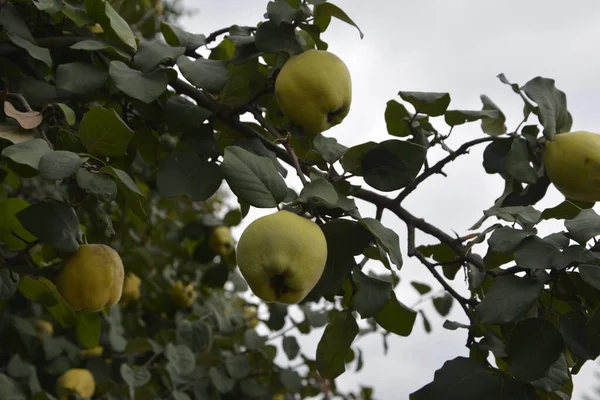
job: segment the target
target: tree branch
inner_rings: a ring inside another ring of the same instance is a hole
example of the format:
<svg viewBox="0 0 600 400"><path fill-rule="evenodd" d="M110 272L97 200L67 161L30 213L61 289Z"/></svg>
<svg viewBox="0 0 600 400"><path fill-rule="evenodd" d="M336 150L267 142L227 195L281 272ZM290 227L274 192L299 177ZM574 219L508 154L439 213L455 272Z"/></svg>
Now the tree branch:
<svg viewBox="0 0 600 400"><path fill-rule="evenodd" d="M468 153L469 148L481 143L492 141L495 138L490 136L476 139L465 143L458 148L457 150L424 171L423 173L416 177L414 181L404 188L402 192L398 195L394 201L399 204L412 192L415 190L418 185L430 176L437 173L441 173L444 166L458 157Z"/></svg>

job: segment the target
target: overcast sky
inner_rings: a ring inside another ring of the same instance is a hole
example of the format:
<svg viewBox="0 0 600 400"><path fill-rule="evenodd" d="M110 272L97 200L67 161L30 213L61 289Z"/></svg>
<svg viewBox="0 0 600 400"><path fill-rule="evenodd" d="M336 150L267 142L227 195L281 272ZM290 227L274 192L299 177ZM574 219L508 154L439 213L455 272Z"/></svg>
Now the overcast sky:
<svg viewBox="0 0 600 400"><path fill-rule="evenodd" d="M599 78L600 2L596 0L577 0L569 3L558 0L469 0L338 0L332 2L343 8L365 33L362 41L356 28L334 19L323 38L329 43L329 50L342 58L348 66L353 79L353 101L350 113L343 123L325 133L349 147L369 140L379 142L393 137L387 135L384 117L386 102L391 99L399 100L398 90L449 92L452 99L450 109L481 109L480 94L487 94L506 114L509 131L515 129L522 117L522 101L495 76L503 72L511 82L522 84L537 76L555 79L557 87L567 93L569 109L574 117L573 129L600 132ZM366 366L359 373L347 372L336 380L345 389L357 389L361 384L374 386L377 399L407 399L409 394L432 380L434 372L448 359L467 355L465 330L449 331L441 327L443 321L428 302L417 306L429 316L434 331L426 335L419 316L412 334L409 338L394 337L389 340L390 350L384 357L380 335L360 339L357 343L364 353ZM502 192L503 182L498 176L487 175L481 166L483 145L447 167L448 178L438 175L427 180L403 203L410 211L450 233L467 234L470 227ZM198 14L180 20L187 31L206 34L232 24L255 25L264 18L267 0L183 0L186 7L196 9ZM396 290L399 299L407 305L413 305L419 297L410 285L411 280L427 283L437 290L441 287L419 262L406 257L400 274L402 281ZM600 382L593 377L600 366L589 361L575 380L574 400L579 400ZM464 141L484 135L476 122L456 128L449 143L454 149ZM398 232L405 255L406 228L403 223L387 212L382 223ZM313 358L321 330L301 339L302 351ZM552 187L545 198L535 206L539 210L559 204L564 198ZM254 218L276 211L253 209L242 225L235 229L236 238ZM542 236L564 226L555 221L538 226ZM462 310L455 304L447 319L467 322ZM464 294L468 291L460 273L451 285ZM373 216L373 207L360 202L362 216ZM418 244L436 243L431 237L417 235ZM429 155L433 161L444 154L433 150ZM435 125L443 133L446 128L442 120ZM292 179L288 184L298 189L300 183ZM278 359L286 366L285 355Z"/></svg>

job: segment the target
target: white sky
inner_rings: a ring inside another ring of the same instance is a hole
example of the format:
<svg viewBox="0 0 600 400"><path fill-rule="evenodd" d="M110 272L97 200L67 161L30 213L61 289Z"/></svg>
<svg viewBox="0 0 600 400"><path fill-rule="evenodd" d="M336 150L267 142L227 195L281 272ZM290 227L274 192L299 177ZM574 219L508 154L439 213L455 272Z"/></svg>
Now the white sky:
<svg viewBox="0 0 600 400"><path fill-rule="evenodd" d="M539 75L555 79L557 87L567 93L569 109L574 117L573 129L600 132L598 96L600 90L598 45L600 37L600 3L596 0L577 0L570 3L558 0L506 0L502 2L486 0L430 0L410 1L388 0L339 0L331 2L343 8L365 33L363 41L354 27L334 19L324 36L332 51L346 62L353 78L353 105L344 123L324 133L349 147L369 140L377 142L393 138L387 134L384 117L386 102L391 99L401 100L397 94L399 90L447 92L451 95L450 109L481 109L480 94L486 94L505 112L509 131L515 129L522 117L522 101L495 76L503 71L511 82L522 84ZM365 365L359 373L347 372L337 379L339 388L358 389L361 384L374 387L377 399L407 399L409 394L432 380L434 372L448 359L467 354L465 330L447 331L429 301L416 308L424 309L433 327L432 334L425 334L420 315L410 338L389 337L389 353L384 357L381 337L375 334L356 342L364 353ZM462 236L502 192L503 184L498 176L487 175L482 166L483 145L445 168L448 178L438 175L426 180L403 204L408 210L452 234L453 229ZM198 10L197 14L179 21L187 31L206 34L229 25L257 25L266 11L267 0L184 0L184 6ZM396 290L399 299L408 306L420 298L410 284L411 279L430 284L436 291L441 287L419 262L406 257L400 274L402 281ZM594 375L597 365L589 361L575 380L574 400L579 400L600 382ZM453 149L465 141L482 136L478 122L455 128L449 143ZM389 213L384 213L383 223L399 234L404 255L406 246L405 225ZM321 330L299 338L303 353L313 358ZM539 210L559 204L564 198L551 187L545 198L535 206ZM275 211L253 209L241 225L234 230L236 238L254 218ZM541 236L563 227L560 223L553 222L538 226ZM455 303L448 319L467 322L461 308ZM468 293L460 272L452 285L463 294ZM359 207L363 216L372 216L374 208L360 201ZM436 243L431 237L417 235L417 244ZM287 184L297 189L301 186L292 172ZM444 155L436 150L429 153L432 161ZM435 125L442 133L446 129L443 119ZM282 353L278 359L285 366L286 358ZM531 116L529 123L537 122Z"/></svg>

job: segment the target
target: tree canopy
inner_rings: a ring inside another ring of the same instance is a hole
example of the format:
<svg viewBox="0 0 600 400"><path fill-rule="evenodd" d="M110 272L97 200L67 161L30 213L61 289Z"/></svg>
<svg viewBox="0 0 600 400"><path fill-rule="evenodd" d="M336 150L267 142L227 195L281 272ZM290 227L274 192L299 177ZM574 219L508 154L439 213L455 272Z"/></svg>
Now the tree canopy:
<svg viewBox="0 0 600 400"><path fill-rule="evenodd" d="M600 354L600 264L600 218L591 203L568 198L550 209L536 209L551 183L543 163L545 146L573 127L566 96L551 78L538 76L522 84L497 76L523 107L522 123L508 128L504 112L485 94L478 110L453 109L450 93L403 91L387 102L384 117L390 139L347 147L325 132L311 136L292 123L279 107L273 88L281 69L291 57L311 49L328 50L322 36L332 22L356 26L356 41L364 34L343 9L325 0L270 0L257 26L230 25L214 32L186 32L176 22L183 11L178 3L153 0L0 0L0 310L0 361L0 399L59 399L57 380L73 368L90 370L95 382L94 399L286 399L309 398L375 399L378 391L366 383L354 394L336 388L337 377L370 361L355 340L366 335L409 337L419 314L429 331L432 327L423 311L402 304L395 292L406 258L415 257L445 290L438 296L429 285L413 281L411 286L445 318L454 304L464 310L464 322L445 320L442 328L464 332L469 355L448 360L436 370L432 382L413 392L409 399L571 399L574 374ZM318 223L327 240L327 263L318 283L297 306L247 300L248 285L240 274L234 252L219 252L210 242L216 228L238 226L252 208L283 209L307 215ZM485 146L481 167L505 181L496 198L467 235L459 236L442 230L402 204L425 181L476 146ZM105 244L116 250L124 263L125 283L122 301L101 311L74 310L57 289L56 279L74 253L86 244ZM452 149L445 141L465 124L480 124L481 136ZM304 352L296 337L324 327L315 354ZM541 236L536 225L551 219L564 221L564 230ZM407 230L396 233L382 218L384 211L403 222ZM462 296L448 283L464 276L470 296ZM368 261L382 264L386 272L379 275L362 269ZM417 230L436 239L436 244L419 244L415 238ZM428 154L436 145L448 154L436 161ZM293 173L303 182L299 192L289 186ZM376 208L373 216L358 208L365 201ZM283 352L292 366L281 366L275 358ZM297 307L302 319L293 318L289 307ZM269 336L257 331L258 323L270 330ZM400 240L406 240L406 252L401 251Z"/></svg>

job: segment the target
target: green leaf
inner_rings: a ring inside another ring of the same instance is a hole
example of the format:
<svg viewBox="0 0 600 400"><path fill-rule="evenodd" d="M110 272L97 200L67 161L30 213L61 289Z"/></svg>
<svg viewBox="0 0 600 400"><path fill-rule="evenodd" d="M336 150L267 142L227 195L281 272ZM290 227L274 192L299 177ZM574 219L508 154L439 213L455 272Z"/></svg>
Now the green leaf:
<svg viewBox="0 0 600 400"><path fill-rule="evenodd" d="M259 383L256 379L245 379L240 382L240 389L243 394L252 398L259 398L266 394L266 388ZM201 398L199 395L197 398Z"/></svg>
<svg viewBox="0 0 600 400"><path fill-rule="evenodd" d="M158 70L145 74L140 71L129 68L126 64L120 61L111 61L109 68L109 73L112 80L118 89L127 95L148 104L151 103L167 90L168 79L167 70Z"/></svg>
<svg viewBox="0 0 600 400"><path fill-rule="evenodd" d="M424 256L433 258L436 262L443 263L443 271L446 278L453 280L461 266L460 262L451 262L457 258L456 252L446 243L441 243L434 245L422 245L417 248Z"/></svg>
<svg viewBox="0 0 600 400"><path fill-rule="evenodd" d="M297 393L301 391L304 387L301 376L294 370L289 368L287 369L282 369L279 373L279 378L284 387L291 393Z"/></svg>
<svg viewBox="0 0 600 400"><path fill-rule="evenodd" d="M320 3L312 2L315 4L314 13L315 19L320 19L324 17L329 18L334 17L344 22L357 28L359 32L361 40L365 36L358 26L343 10L331 3Z"/></svg>
<svg viewBox="0 0 600 400"><path fill-rule="evenodd" d="M251 370L251 366L249 361L247 357L243 355L231 355L225 359L225 366L228 373L232 378L237 379L245 378L250 374Z"/></svg>
<svg viewBox="0 0 600 400"><path fill-rule="evenodd" d="M490 118L483 118L481 123L481 127L484 132L492 136L497 136L506 133L507 129L505 124L506 118L504 114L494 102L485 95L481 95L480 98L483 104L482 110L487 111L497 111L498 115L496 119Z"/></svg>
<svg viewBox="0 0 600 400"><path fill-rule="evenodd" d="M361 270L357 269L353 271L353 276L356 282L357 290L353 297L355 309L356 309L363 319L374 317L385 307L390 297L393 288L391 283L365 274Z"/></svg>
<svg viewBox="0 0 600 400"><path fill-rule="evenodd" d="M284 1L270 1L267 6L267 17L277 25L279 25L283 22L292 23L298 14L298 10L297 10Z"/></svg>
<svg viewBox="0 0 600 400"><path fill-rule="evenodd" d="M345 171L353 174L359 176L363 176L362 160L369 150L378 144L374 142L367 142L362 144L352 147L345 152L341 160L341 164Z"/></svg>
<svg viewBox="0 0 600 400"><path fill-rule="evenodd" d="M548 269L553 267L553 259L560 251L555 245L536 236L532 236L523 240L514 252L514 257L515 261L519 267L527 269Z"/></svg>
<svg viewBox="0 0 600 400"><path fill-rule="evenodd" d="M81 239L82 233L79 226L79 220L75 211L69 204L51 201L34 204L18 212L17 217L25 229L29 231L41 241L52 245L58 249L66 252L73 253L78 250Z"/></svg>
<svg viewBox="0 0 600 400"><path fill-rule="evenodd" d="M110 166L105 166L99 172L114 176L117 186L124 196L128 205L134 213L136 215L143 220L147 220L148 216L147 207L147 200L135 183L126 172Z"/></svg>
<svg viewBox="0 0 600 400"><path fill-rule="evenodd" d="M463 110L447 110L444 115L445 122L451 127L461 125L465 123L480 120L485 120L487 119L496 120L499 118L500 114L497 110L483 110L479 111Z"/></svg>
<svg viewBox="0 0 600 400"><path fill-rule="evenodd" d="M123 363L120 368L120 374L124 381L129 387L138 388L143 386L149 382L151 378L151 374L147 367L143 366L139 366L133 369L127 364Z"/></svg>
<svg viewBox="0 0 600 400"><path fill-rule="evenodd" d="M176 334L177 340L177 344L183 344L189 347L194 353L206 351L212 346L212 329L208 324L200 320L191 321L183 319L178 322Z"/></svg>
<svg viewBox="0 0 600 400"><path fill-rule="evenodd" d="M55 103L55 107L56 105L62 112L67 123L67 124L71 126L75 124L76 120L76 116L75 113L70 107L63 103Z"/></svg>
<svg viewBox="0 0 600 400"><path fill-rule="evenodd" d="M193 353L190 348L184 345L178 345L176 346L171 343L169 343L166 347L165 357L173 364L177 372L181 375L187 375L193 372L196 365L195 357Z"/></svg>
<svg viewBox="0 0 600 400"><path fill-rule="evenodd" d="M101 88L106 82L108 78L108 74L103 70L93 65L80 62L74 62L59 65L56 70L55 77L57 87L82 96L87 95Z"/></svg>
<svg viewBox="0 0 600 400"><path fill-rule="evenodd" d="M34 4L40 11L45 11L51 15L52 15L60 11L62 7L62 0L37 0L33 2L35 3Z"/></svg>
<svg viewBox="0 0 600 400"><path fill-rule="evenodd" d="M33 242L36 238L22 226L16 215L20 211L26 208L30 205L26 200L18 197L10 197L0 203L0 241L4 243L9 250L21 250L25 248L27 244Z"/></svg>
<svg viewBox="0 0 600 400"><path fill-rule="evenodd" d="M412 280L411 284L421 295L425 294L431 291L431 287L429 285L413 281Z"/></svg>
<svg viewBox="0 0 600 400"><path fill-rule="evenodd" d="M69 151L57 150L59 151L52 151L43 155L40 159L39 166L40 175L43 179L52 180L60 180L68 178L76 173L84 161L79 155Z"/></svg>
<svg viewBox="0 0 600 400"><path fill-rule="evenodd" d="M585 243L596 236L600 235L600 217L592 208L581 210L577 216L573 219L565 221L565 226L570 234L574 237L575 240L581 244Z"/></svg>
<svg viewBox="0 0 600 400"><path fill-rule="evenodd" d="M156 179L158 189L161 195L165 197L175 197L184 195L195 201L204 201L211 197L218 189L222 182L223 178L220 167L216 163L204 162L193 150L182 149L171 153L161 162L158 168Z"/></svg>
<svg viewBox="0 0 600 400"><path fill-rule="evenodd" d="M107 109L100 106L94 106L89 111L84 114L79 127L79 135L81 140L88 152L95 155L116 156L125 156L127 148L134 136L134 132L111 107Z"/></svg>
<svg viewBox="0 0 600 400"><path fill-rule="evenodd" d="M366 183L373 188L386 192L397 190L407 186L414 180L423 166L426 158L427 151L427 147L410 141L405 141L392 139L380 143L370 148L361 160L362 172Z"/></svg>
<svg viewBox="0 0 600 400"><path fill-rule="evenodd" d="M404 105L394 100L389 100L387 103L385 113L385 118L388 134L395 136L404 137L409 136L413 134L413 129L417 128L422 123L429 123L427 115L417 115L416 117L406 109ZM411 120L413 125L411 130Z"/></svg>
<svg viewBox="0 0 600 400"><path fill-rule="evenodd" d="M27 299L33 302L43 305L59 324L64 327L69 327L77 323L77 314L66 302L58 292L55 285L49 280L45 278L25 275L20 280L18 288L19 292Z"/></svg>
<svg viewBox="0 0 600 400"><path fill-rule="evenodd" d="M16 46L23 49L33 58L41 61L49 67L53 67L52 58L49 50L38 46L32 42L25 39L20 36L6 32L0 33L0 38L3 39L5 38L11 42Z"/></svg>
<svg viewBox="0 0 600 400"><path fill-rule="evenodd" d="M19 12L12 3L6 1L0 9L0 24L3 30L11 34L16 35L30 42L34 42L35 41L26 23L21 16Z"/></svg>
<svg viewBox="0 0 600 400"><path fill-rule="evenodd" d="M176 95L169 98L166 103L166 109L167 123L171 132L175 133L179 132L183 133L192 132L195 136L202 128L203 123L212 113L212 112L201 107L195 105L188 100L181 96Z"/></svg>
<svg viewBox="0 0 600 400"><path fill-rule="evenodd" d="M87 0L85 4L87 12L94 20L98 21L107 37L112 40L119 41L126 45L133 50L137 49L136 39L129 25L106 0Z"/></svg>
<svg viewBox="0 0 600 400"><path fill-rule="evenodd" d="M571 381L571 377L569 373L569 369L564 354L561 354L557 360L552 364L547 375L543 378L530 382L534 386L540 388L547 392L552 392L561 389L566 383Z"/></svg>
<svg viewBox="0 0 600 400"><path fill-rule="evenodd" d="M517 180L524 183L532 184L537 182L537 174L535 169L529 164L531 163L528 146L526 141L517 137L513 142L510 150L506 158L507 172Z"/></svg>
<svg viewBox="0 0 600 400"><path fill-rule="evenodd" d="M547 376L549 369L559 356L564 348L564 343L561 335L551 322L541 318L529 318L519 322L512 331L507 348L509 370L516 378L525 382L529 382Z"/></svg>
<svg viewBox="0 0 600 400"><path fill-rule="evenodd" d="M410 400L446 399L451 400L476 400L488 398L492 392L495 400L504 400L527 399L527 390L522 384L511 377L499 371L487 368L478 361L471 358L457 357L446 362L435 373L433 382L410 395Z"/></svg>
<svg viewBox="0 0 600 400"><path fill-rule="evenodd" d="M444 114L450 102L450 95L447 93L421 92L410 92L400 91L399 94L402 99L413 105L417 113L422 113L431 116L440 116Z"/></svg>
<svg viewBox="0 0 600 400"><path fill-rule="evenodd" d="M516 206L514 207L508 207L492 208L484 211L484 216L496 216L509 222L516 222L523 226L534 225L540 221L542 213L530 206Z"/></svg>
<svg viewBox="0 0 600 400"><path fill-rule="evenodd" d="M322 296L328 293L336 293L346 278L357 265L353 257L361 254L364 248L368 247L373 237L364 227L353 221L342 219L333 219L322 226L323 232L326 238L328 251L327 262L323 274L313 289L305 298L310 301L316 301Z"/></svg>
<svg viewBox="0 0 600 400"><path fill-rule="evenodd" d="M444 295L440 297L433 298L433 304L435 308L442 317L444 317L448 315L452 307L453 302L454 298L448 293L444 293Z"/></svg>
<svg viewBox="0 0 600 400"><path fill-rule="evenodd" d="M600 266L588 264L578 265L578 269L580 273L581 278L587 283L591 286L599 290L600 290Z"/></svg>
<svg viewBox="0 0 600 400"><path fill-rule="evenodd" d="M351 312L347 310L337 313L326 327L317 347L316 354L316 366L319 373L324 379L334 379L340 375L345 371L345 359L351 345L359 331L358 325Z"/></svg>
<svg viewBox="0 0 600 400"><path fill-rule="evenodd" d="M503 173L507 172L507 164L506 159L511 149L514 138L505 139L501 138L493 141L485 148L483 156L484 156L483 163L485 170L488 174Z"/></svg>
<svg viewBox="0 0 600 400"><path fill-rule="evenodd" d="M4 373L0 373L0 398L14 400L26 400L29 398L23 392L17 383L17 382L10 378L6 375Z"/></svg>
<svg viewBox="0 0 600 400"><path fill-rule="evenodd" d="M161 22L161 31L167 43L171 46L181 46L186 48L186 51L195 51L199 47L206 44L206 37L202 34L193 34L185 31L175 25Z"/></svg>
<svg viewBox="0 0 600 400"><path fill-rule="evenodd" d="M305 204L309 206L323 205L324 204L335 205L338 201L338 194L332 184L324 178L317 178L305 185L294 203L298 203Z"/></svg>
<svg viewBox="0 0 600 400"><path fill-rule="evenodd" d="M364 218L359 221L359 224L365 227L368 231L372 233L375 238L378 245L388 253L393 264L394 264L399 268L401 268L403 263L400 248L398 235L392 230L382 225L381 222L373 218Z"/></svg>
<svg viewBox="0 0 600 400"><path fill-rule="evenodd" d="M569 220L573 219L584 209L588 209L593 207L595 203L581 202L577 202L570 200L566 200L554 207L546 209L542 212L542 219L546 220L551 219L565 220Z"/></svg>
<svg viewBox="0 0 600 400"><path fill-rule="evenodd" d="M293 360L294 359L298 356L300 349L300 347L295 336L284 336L282 340L282 345L283 349L289 360Z"/></svg>
<svg viewBox="0 0 600 400"><path fill-rule="evenodd" d="M98 313L93 313L84 311L78 312L78 320L76 326L76 333L79 343L85 348L91 348L97 346L99 343L102 322Z"/></svg>
<svg viewBox="0 0 600 400"><path fill-rule="evenodd" d="M317 134L313 139L314 150L318 152L323 158L327 162L332 164L339 160L344 154L348 149L348 148L338 143L336 139L326 137L321 134Z"/></svg>
<svg viewBox="0 0 600 400"><path fill-rule="evenodd" d="M383 309L375 316L375 320L381 327L390 332L405 337L409 336L412 331L416 319L417 313L400 302L392 290L391 295Z"/></svg>
<svg viewBox="0 0 600 400"><path fill-rule="evenodd" d="M588 321L588 318L584 312L578 309L574 309L559 316L558 324L558 328L565 342L567 349L575 356L583 360L592 359L593 355L589 347L586 336L586 325Z"/></svg>
<svg viewBox="0 0 600 400"><path fill-rule="evenodd" d="M177 60L177 64L182 74L190 83L199 88L212 93L220 93L228 82L229 75L229 71L225 62L220 60L214 60L199 58L194 61L190 61L186 56L180 56Z"/></svg>
<svg viewBox="0 0 600 400"><path fill-rule="evenodd" d="M38 171L39 163L42 156L52 151L46 141L42 139L36 138L6 147L2 151L1 155L10 159L14 162L18 164L26 165Z"/></svg>
<svg viewBox="0 0 600 400"><path fill-rule="evenodd" d="M540 122L544 127L544 136L549 140L553 140L556 133L564 132L568 132L571 128L573 120L567 108L567 101L565 93L556 88L554 80L537 76L525 84L521 88L530 99L537 103L538 107L534 111L538 116Z"/></svg>
<svg viewBox="0 0 600 400"><path fill-rule="evenodd" d="M139 43L139 47L133 59L136 66L140 68L143 73L148 73L165 64L172 66L180 55L181 57L186 51L185 47L173 47L156 40L149 41L147 40L143 40Z"/></svg>
<svg viewBox="0 0 600 400"><path fill-rule="evenodd" d="M0 271L0 301L4 302L12 298L18 287L20 279L19 275L13 271L7 268L2 268Z"/></svg>
<svg viewBox="0 0 600 400"><path fill-rule="evenodd" d="M514 321L528 312L538 299L543 289L543 284L527 278L522 278L512 275L498 277L494 280L483 301L474 308L481 319L481 324L504 324Z"/></svg>
<svg viewBox="0 0 600 400"><path fill-rule="evenodd" d="M235 384L235 380L231 379L226 374L215 367L210 367L209 372L209 376L212 383L216 388L219 393L226 393L232 390Z"/></svg>
<svg viewBox="0 0 600 400"><path fill-rule="evenodd" d="M292 54L298 54L304 51L297 38L294 26L290 24L284 23L279 25L271 21L267 21L260 24L255 34L255 45L258 50L267 53L271 53L286 52Z"/></svg>
<svg viewBox="0 0 600 400"><path fill-rule="evenodd" d="M489 248L493 251L501 253L512 253L525 238L535 235L535 231L527 231L504 226L495 230L494 231L488 241Z"/></svg>
<svg viewBox="0 0 600 400"><path fill-rule="evenodd" d="M76 181L79 187L88 193L95 195L101 200L107 202L113 201L117 195L117 186L113 178L105 174L99 173L93 173L81 168L76 172Z"/></svg>
<svg viewBox="0 0 600 400"><path fill-rule="evenodd" d="M597 308L593 313L591 317L587 322L585 326L585 333L586 341L593 357L590 358L595 359L600 353L600 313Z"/></svg>
<svg viewBox="0 0 600 400"><path fill-rule="evenodd" d="M249 152L238 146L230 146L225 149L223 162L221 168L227 182L234 194L250 205L259 208L273 208L285 198L287 194L287 186L284 180L277 172L271 160L265 157L258 156Z"/></svg>

